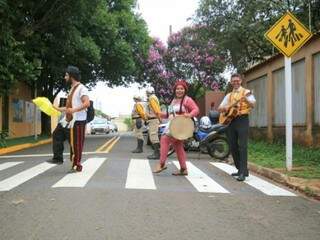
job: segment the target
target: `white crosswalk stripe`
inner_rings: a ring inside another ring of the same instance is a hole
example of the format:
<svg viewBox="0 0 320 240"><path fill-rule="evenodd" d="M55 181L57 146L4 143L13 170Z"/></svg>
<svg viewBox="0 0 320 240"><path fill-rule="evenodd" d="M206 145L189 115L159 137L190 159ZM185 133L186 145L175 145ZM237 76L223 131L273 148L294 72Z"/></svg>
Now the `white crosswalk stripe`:
<svg viewBox="0 0 320 240"><path fill-rule="evenodd" d="M191 163L187 161L188 175L186 177L189 181L199 192L220 193L229 193L229 191L224 188L202 171ZM178 161L173 161L174 165L178 168L180 168Z"/></svg>
<svg viewBox="0 0 320 240"><path fill-rule="evenodd" d="M24 162L7 162L5 163L0 164L0 171L3 170L7 169L20 164Z"/></svg>
<svg viewBox="0 0 320 240"><path fill-rule="evenodd" d="M107 158L89 158L88 160L83 163L83 171L78 173L72 173L68 174L55 184L52 186L53 188L70 187L80 187L78 188L84 187L91 178L99 168L104 162Z"/></svg>
<svg viewBox="0 0 320 240"><path fill-rule="evenodd" d="M251 175L246 179L245 183L266 194L266 195L275 196L296 196L295 194L291 192L277 186L273 184L255 176ZM238 170L234 167L228 164L224 163L210 163L214 166L229 174L230 174L237 171Z"/></svg>
<svg viewBox="0 0 320 240"><path fill-rule="evenodd" d="M56 165L52 164L50 164L45 162L37 165L29 169L19 173L13 176L3 180L0 183L0 191L8 191L16 187L33 178L43 173Z"/></svg>
<svg viewBox="0 0 320 240"><path fill-rule="evenodd" d="M198 167L196 163L187 162L188 171L189 175L185 177L189 182L179 180L177 177L165 175L158 179L152 172L149 159L131 159L128 165L125 162L121 170L120 168L119 177L121 178L121 171L126 172L126 178L122 179L125 183L125 189L155 190L160 189L161 191L166 189L173 190L167 187L168 181L173 181L173 186L181 190L186 189L190 189L190 187L186 188L182 184L191 184L195 191L205 193L221 193L230 194L229 190L225 188L223 182L216 182L215 177L211 171L207 168L208 175ZM90 180L94 181L93 177L107 159L107 158L92 157L87 159L83 164L83 171L79 173L71 173L64 176L53 185L52 188L84 188ZM45 172L57 166L55 164L51 164L44 162L22 171L12 176L0 181L0 191L9 191L36 177L46 178ZM254 175L250 175L244 183L269 196L296 196L296 194ZM225 163L210 162L210 164L228 174L235 172L237 168ZM7 162L0 164L0 171L5 172L18 165L24 166L23 161ZM179 169L180 167L178 161L172 161L173 165ZM235 188L232 192L237 191ZM201 166L204 167L203 163Z"/></svg>
<svg viewBox="0 0 320 240"><path fill-rule="evenodd" d="M138 159L131 159L127 173L126 185L124 186L128 189L144 189L155 190L156 188L154 180L152 171L148 160Z"/></svg>

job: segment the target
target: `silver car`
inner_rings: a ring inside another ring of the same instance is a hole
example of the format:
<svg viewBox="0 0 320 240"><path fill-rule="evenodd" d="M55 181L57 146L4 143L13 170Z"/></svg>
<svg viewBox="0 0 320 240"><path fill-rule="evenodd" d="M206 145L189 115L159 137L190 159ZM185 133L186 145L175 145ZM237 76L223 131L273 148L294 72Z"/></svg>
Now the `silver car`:
<svg viewBox="0 0 320 240"><path fill-rule="evenodd" d="M98 118L100 119L95 119L91 122L90 126L91 130L91 134L93 134L93 135L97 133L108 134L110 131L110 127L107 120L106 119L102 119Z"/></svg>

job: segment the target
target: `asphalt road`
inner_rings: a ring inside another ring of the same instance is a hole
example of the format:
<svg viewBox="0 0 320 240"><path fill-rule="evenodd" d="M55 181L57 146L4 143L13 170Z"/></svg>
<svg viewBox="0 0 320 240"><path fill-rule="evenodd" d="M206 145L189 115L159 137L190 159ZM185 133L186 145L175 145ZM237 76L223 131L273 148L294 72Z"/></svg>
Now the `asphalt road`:
<svg viewBox="0 0 320 240"><path fill-rule="evenodd" d="M145 147L145 153L136 155L130 153L135 146L135 140L128 135L114 136L110 135L106 136L101 135L87 138L83 157L84 172L75 174L68 174L70 163L66 154L64 164L58 166L45 164L45 160L50 158L51 146L47 145L0 157L0 240L30 239L34 240L101 239L130 239L134 240L151 239L221 239L298 240L320 240L320 204L291 191L259 176L252 176L245 182L239 183L226 172L233 171L228 164L216 163L204 156L193 153L189 154L189 177L175 177L170 174L176 169L175 155L170 159L167 171L157 175L150 173L157 161L147 161L145 156L152 151L149 147Z"/></svg>

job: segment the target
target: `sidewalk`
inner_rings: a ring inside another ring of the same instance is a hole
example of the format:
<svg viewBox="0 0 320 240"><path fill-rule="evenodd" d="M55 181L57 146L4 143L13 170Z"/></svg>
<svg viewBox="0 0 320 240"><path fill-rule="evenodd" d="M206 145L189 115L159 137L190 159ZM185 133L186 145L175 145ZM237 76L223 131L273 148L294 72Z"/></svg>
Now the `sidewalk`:
<svg viewBox="0 0 320 240"><path fill-rule="evenodd" d="M272 169L260 166L256 164L249 162L248 166L250 171L254 172L258 174L266 177L275 181L276 182L283 184L293 189L303 193L310 197L312 197L318 200L320 200L320 179L307 179L295 177L288 176L283 169Z"/></svg>
<svg viewBox="0 0 320 240"><path fill-rule="evenodd" d="M37 141L35 140L33 136L29 137L25 137L21 138L9 139L6 141L7 145L7 147L4 147L0 148L0 155L3 155L30 148L51 143L52 141L51 137L45 136L39 136Z"/></svg>

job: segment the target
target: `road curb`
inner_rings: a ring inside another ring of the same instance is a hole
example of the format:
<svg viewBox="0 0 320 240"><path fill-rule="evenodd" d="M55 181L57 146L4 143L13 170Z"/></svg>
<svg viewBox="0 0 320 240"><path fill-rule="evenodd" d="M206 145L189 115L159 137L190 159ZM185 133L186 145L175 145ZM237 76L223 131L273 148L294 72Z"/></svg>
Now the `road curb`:
<svg viewBox="0 0 320 240"><path fill-rule="evenodd" d="M41 141L34 143L29 143L17 145L5 148L0 149L0 155L2 155L6 154L11 153L22 150L39 146L51 143L52 141L51 137L50 139L41 140Z"/></svg>
<svg viewBox="0 0 320 240"><path fill-rule="evenodd" d="M288 176L275 170L260 166L256 164L249 162L248 165L249 170L263 176L273 180L274 181L285 185L293 189L303 193L318 200L320 200L320 189L315 187L309 186L306 184L309 181L304 179L293 177Z"/></svg>

